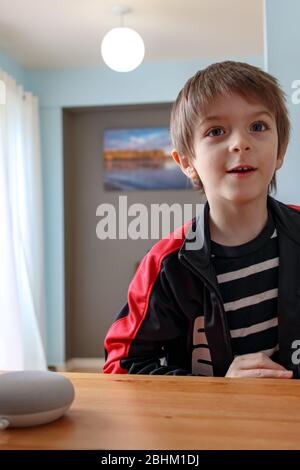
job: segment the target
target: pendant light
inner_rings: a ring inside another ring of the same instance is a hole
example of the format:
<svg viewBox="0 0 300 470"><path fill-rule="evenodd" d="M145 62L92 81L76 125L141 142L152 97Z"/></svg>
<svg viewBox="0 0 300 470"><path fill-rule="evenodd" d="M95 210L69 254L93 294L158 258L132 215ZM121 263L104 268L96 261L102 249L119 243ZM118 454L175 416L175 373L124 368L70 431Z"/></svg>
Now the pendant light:
<svg viewBox="0 0 300 470"><path fill-rule="evenodd" d="M131 9L123 5L113 5L113 12L115 14L120 15L121 25L122 26L114 28L105 34L102 40L101 47L101 51L102 57L107 66L113 70L119 72L128 72L137 68L143 60L145 52L145 48L143 40L139 34L134 30L124 26L124 15L132 11Z"/></svg>

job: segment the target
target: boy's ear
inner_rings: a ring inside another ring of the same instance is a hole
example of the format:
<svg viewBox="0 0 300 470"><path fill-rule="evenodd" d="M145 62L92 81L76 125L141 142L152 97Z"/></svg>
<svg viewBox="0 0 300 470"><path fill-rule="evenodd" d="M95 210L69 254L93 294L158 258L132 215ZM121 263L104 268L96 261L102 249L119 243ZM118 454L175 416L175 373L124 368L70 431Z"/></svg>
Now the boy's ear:
<svg viewBox="0 0 300 470"><path fill-rule="evenodd" d="M180 156L176 149L173 149L171 153L171 155L175 162L180 168L183 173L188 177L190 177L191 168L188 161L187 157L183 156Z"/></svg>
<svg viewBox="0 0 300 470"><path fill-rule="evenodd" d="M284 154L280 155L278 155L276 163L276 170L280 169L282 167L284 159Z"/></svg>
<svg viewBox="0 0 300 470"><path fill-rule="evenodd" d="M204 190L204 187L196 170L190 163L188 158L185 156L180 156L178 152L177 152L175 148L171 153L172 157L177 165L178 165L183 173L190 179L192 184L195 189L199 189Z"/></svg>

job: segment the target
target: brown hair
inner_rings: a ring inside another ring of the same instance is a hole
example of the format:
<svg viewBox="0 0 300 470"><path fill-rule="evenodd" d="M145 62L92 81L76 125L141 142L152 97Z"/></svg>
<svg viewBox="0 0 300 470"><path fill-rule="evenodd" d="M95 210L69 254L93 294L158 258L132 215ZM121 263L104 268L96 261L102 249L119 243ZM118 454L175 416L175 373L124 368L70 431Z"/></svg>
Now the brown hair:
<svg viewBox="0 0 300 470"><path fill-rule="evenodd" d="M274 115L276 120L278 137L278 155L284 155L289 141L290 123L286 105L285 94L280 87L276 78L257 67L241 62L225 61L213 64L198 72L188 80L178 96L172 108L170 128L173 144L180 156L186 156L191 159L195 157L193 145L194 131L200 115L204 113L207 107L216 96L225 95L235 92L247 99L253 98L263 102ZM268 188L269 193L277 189L275 172ZM198 189L204 189L199 179L198 183L193 182Z"/></svg>

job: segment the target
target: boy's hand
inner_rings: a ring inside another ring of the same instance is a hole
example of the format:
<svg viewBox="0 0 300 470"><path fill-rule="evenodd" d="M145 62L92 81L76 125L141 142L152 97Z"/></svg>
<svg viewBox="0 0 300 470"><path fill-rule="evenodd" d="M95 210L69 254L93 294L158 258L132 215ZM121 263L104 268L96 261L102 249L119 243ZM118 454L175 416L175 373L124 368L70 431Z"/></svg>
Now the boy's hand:
<svg viewBox="0 0 300 470"><path fill-rule="evenodd" d="M271 360L268 356L263 353L254 353L252 354L248 354L235 357L228 370L226 376L231 378L238 377L247 377L278 378L292 378L293 372L286 369L282 366Z"/></svg>

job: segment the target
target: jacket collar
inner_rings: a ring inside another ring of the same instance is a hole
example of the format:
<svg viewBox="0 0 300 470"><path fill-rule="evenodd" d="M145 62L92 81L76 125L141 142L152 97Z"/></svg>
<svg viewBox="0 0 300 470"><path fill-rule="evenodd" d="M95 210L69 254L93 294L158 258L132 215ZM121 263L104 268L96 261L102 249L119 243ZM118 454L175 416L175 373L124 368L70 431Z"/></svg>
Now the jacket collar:
<svg viewBox="0 0 300 470"><path fill-rule="evenodd" d="M300 205L298 210L283 203L269 196L268 197L268 207L271 211L274 218L275 224L278 232L284 233L287 237L299 246L300 246Z"/></svg>
<svg viewBox="0 0 300 470"><path fill-rule="evenodd" d="M201 208L201 211L193 221L190 229L179 252L179 258L183 257L187 261L191 268L201 274L210 282L215 284L215 276L212 269L211 256L210 231L209 226L209 205L207 201ZM278 234L283 233L300 247L300 213L297 209L290 207L268 195L267 198L267 206L273 215L275 224Z"/></svg>
<svg viewBox="0 0 300 470"><path fill-rule="evenodd" d="M184 259L192 270L205 277L210 283L215 284L215 281L211 267L211 250L210 239L209 216L209 205L207 201L202 207L197 217L193 219L192 224L187 234L183 244L179 252L179 259Z"/></svg>

